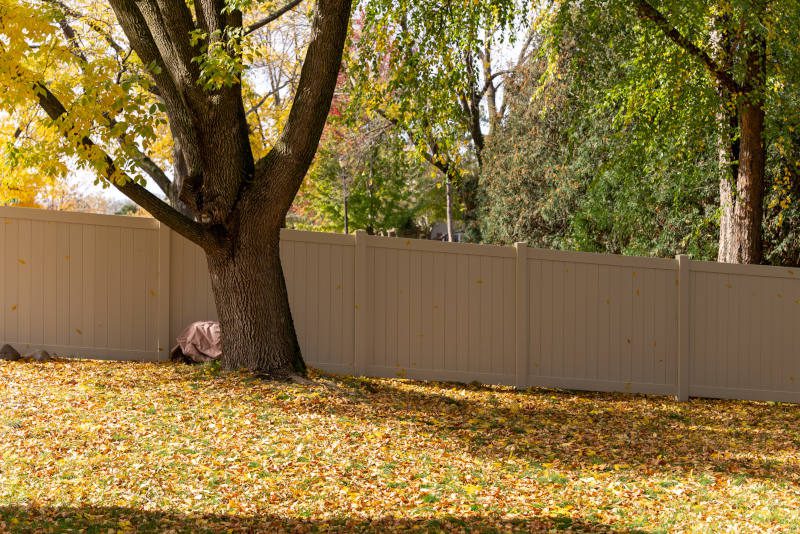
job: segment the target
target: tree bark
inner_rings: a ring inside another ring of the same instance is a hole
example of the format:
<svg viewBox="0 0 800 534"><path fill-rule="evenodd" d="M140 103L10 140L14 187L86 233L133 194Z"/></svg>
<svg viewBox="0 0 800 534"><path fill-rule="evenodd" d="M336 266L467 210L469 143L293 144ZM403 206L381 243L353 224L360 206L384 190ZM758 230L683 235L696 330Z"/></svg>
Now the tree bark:
<svg viewBox="0 0 800 534"><path fill-rule="evenodd" d="M452 192L451 179L449 173L445 173L446 220L447 234L447 242L454 242L454 235L452 205Z"/></svg>
<svg viewBox="0 0 800 534"><path fill-rule="evenodd" d="M731 105L734 97L728 88L718 80L715 80L717 93L721 103L716 115L718 160L720 172L719 189L720 225L717 261L726 262L731 257L732 243L732 234L734 226L733 215L735 203L734 188L738 175L739 146L738 135L739 121L737 108ZM719 67L727 71L732 67L734 44L729 25L730 21L727 15L723 14L714 18L710 41L711 52L713 59Z"/></svg>
<svg viewBox="0 0 800 534"><path fill-rule="evenodd" d="M721 217L718 262L756 264L762 262L762 229L765 162L764 124L765 120L764 97L766 43L763 38L755 37L748 43L749 49L746 59L746 85L752 89L737 98L737 109L739 134L735 184L720 184Z"/></svg>
<svg viewBox="0 0 800 534"><path fill-rule="evenodd" d="M260 227L250 224L233 246L216 249L207 254L209 272L223 336L223 367L227 369L245 369L274 378L283 379L294 373L305 374L305 368L294 326L279 251L280 227Z"/></svg>
<svg viewBox="0 0 800 534"><path fill-rule="evenodd" d="M728 22L724 15L715 20L716 29L712 34L712 54L706 52L684 35L655 7L646 0L634 0L639 18L653 22L667 38L703 64L712 76L719 90L724 91L736 101L739 133L738 167L735 171L735 180L727 182L724 176L720 183L720 199L722 210L718 256L718 261L733 263L760 263L762 258L762 223L765 165L764 126L764 101L766 74L766 37L755 27L747 27L747 22L742 20L736 33L741 41L734 43L724 43ZM746 51L742 59L745 67L744 80L738 81L732 60L723 53L727 45L732 55L734 50ZM749 10L762 21L768 4L760 0L752 3ZM720 142L725 143L724 134Z"/></svg>
<svg viewBox="0 0 800 534"><path fill-rule="evenodd" d="M764 110L761 102L748 102L740 106L740 145L738 174L736 182L735 198L732 199L732 215L724 237L721 230L720 242L725 241L725 257L721 252L719 260L728 263L737 263L756 264L761 262L762 258L761 236L762 226L765 160L763 136L764 128Z"/></svg>

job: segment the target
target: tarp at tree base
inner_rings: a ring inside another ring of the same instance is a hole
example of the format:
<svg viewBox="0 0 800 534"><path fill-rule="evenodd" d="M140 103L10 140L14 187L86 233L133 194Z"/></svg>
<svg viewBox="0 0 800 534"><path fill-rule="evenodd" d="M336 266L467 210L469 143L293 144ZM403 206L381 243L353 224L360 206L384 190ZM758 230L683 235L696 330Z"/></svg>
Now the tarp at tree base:
<svg viewBox="0 0 800 534"><path fill-rule="evenodd" d="M219 323L214 321L201 321L192 323L183 330L176 340L177 344L170 352L170 358L175 361L181 361L189 363L200 363L217 360L222 356L221 332Z"/></svg>

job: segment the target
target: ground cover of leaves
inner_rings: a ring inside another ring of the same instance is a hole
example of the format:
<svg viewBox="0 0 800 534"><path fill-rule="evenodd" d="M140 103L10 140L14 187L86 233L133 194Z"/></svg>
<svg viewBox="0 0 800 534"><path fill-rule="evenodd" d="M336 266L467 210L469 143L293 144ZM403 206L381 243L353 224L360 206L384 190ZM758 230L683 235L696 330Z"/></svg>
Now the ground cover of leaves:
<svg viewBox="0 0 800 534"><path fill-rule="evenodd" d="M451 531L494 532L569 529L577 531L800 531L800 407L787 404L696 400L684 404L663 397L561 392L424 383L402 380L318 376L314 379L336 387L265 382L242 373L224 374L213 368L158 364L71 361L39 363L0 363L0 531L23 532L162 532Z"/></svg>

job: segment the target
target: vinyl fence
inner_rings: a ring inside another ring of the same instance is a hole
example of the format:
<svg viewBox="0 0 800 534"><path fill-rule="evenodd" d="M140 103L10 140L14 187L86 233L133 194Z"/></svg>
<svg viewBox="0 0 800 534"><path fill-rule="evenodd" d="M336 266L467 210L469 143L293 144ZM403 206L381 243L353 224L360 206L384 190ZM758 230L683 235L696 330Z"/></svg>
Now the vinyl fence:
<svg viewBox="0 0 800 534"><path fill-rule="evenodd" d="M351 236L284 230L281 252L295 322L304 356L310 365L332 372L436 380L626 392L800 402L800 346L794 336L800 324L800 269L696 262L682 255L674 260L541 250L523 246L506 247L375 237L361 233ZM115 359L164 360L177 333L190 321L217 318L202 251L154 220L0 207L0 340L24 349L44 347L55 354Z"/></svg>

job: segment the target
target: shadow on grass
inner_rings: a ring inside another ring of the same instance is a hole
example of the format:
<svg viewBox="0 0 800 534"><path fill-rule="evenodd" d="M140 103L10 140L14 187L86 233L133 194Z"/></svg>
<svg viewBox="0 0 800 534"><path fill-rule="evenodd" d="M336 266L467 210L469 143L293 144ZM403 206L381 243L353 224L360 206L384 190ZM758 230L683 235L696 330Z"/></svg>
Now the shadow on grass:
<svg viewBox="0 0 800 534"><path fill-rule="evenodd" d="M394 381L335 377L337 383L357 392L352 402L324 408L349 417L371 420L390 418L415 423L421 432L446 439L480 457L507 458L512 447L514 455L539 463L558 461L562 466L577 468L591 466L609 470L634 469L643 474L686 475L701 476L705 473L726 475L741 483L748 478L776 479L800 486L798 459L800 436L794 429L800 428L800 406L788 404L697 399L684 403L665 397L624 394L535 390L516 392L479 386L415 382L415 390L399 387ZM481 402L462 393L482 391Z"/></svg>
<svg viewBox="0 0 800 534"><path fill-rule="evenodd" d="M386 518L367 520L356 518L326 519L322 520L290 518L276 516L190 515L159 511L149 511L120 507L38 507L0 506L0 532L27 533L31 532L56 533L79 532L83 533L130 532L146 533L157 532L202 533L222 532L283 533L327 532L339 533L360 532L544 532L556 530L568 530L574 532L621 532L606 525L577 521L567 518L524 519L514 520L476 516L459 518L451 517L440 519L422 518L417 520Z"/></svg>

